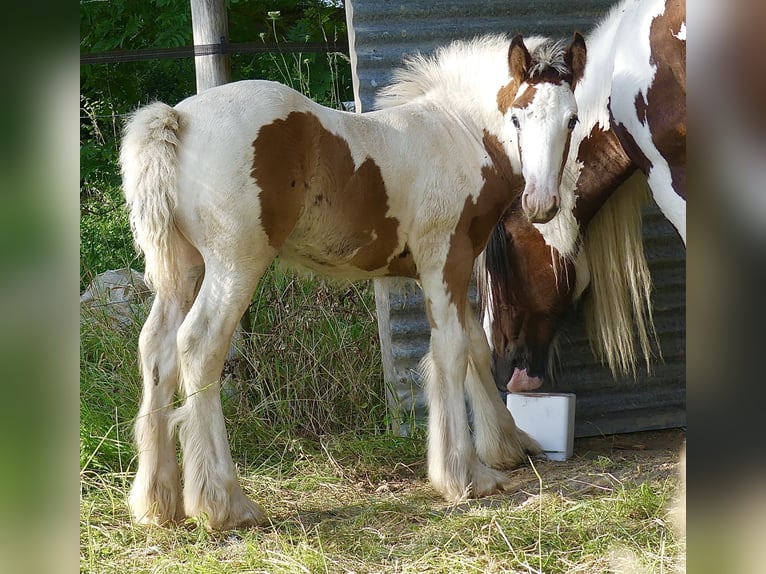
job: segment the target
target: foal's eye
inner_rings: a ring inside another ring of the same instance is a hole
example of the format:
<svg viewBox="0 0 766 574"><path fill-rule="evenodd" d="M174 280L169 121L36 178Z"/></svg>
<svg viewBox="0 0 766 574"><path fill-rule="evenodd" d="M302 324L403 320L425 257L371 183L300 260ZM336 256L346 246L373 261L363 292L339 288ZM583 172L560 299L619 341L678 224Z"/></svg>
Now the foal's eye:
<svg viewBox="0 0 766 574"><path fill-rule="evenodd" d="M568 123L568 128L571 132L575 127L576 125L579 120L577 116L575 115L570 118L570 119Z"/></svg>
<svg viewBox="0 0 766 574"><path fill-rule="evenodd" d="M511 120L515 128L520 129L520 123L518 118L516 115L512 115L511 118Z"/></svg>

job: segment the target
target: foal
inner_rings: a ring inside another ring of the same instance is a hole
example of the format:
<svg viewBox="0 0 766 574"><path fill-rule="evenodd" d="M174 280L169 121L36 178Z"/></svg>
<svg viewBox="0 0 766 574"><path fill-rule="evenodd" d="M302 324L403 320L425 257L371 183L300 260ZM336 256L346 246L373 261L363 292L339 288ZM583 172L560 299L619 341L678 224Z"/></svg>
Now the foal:
<svg viewBox="0 0 766 574"><path fill-rule="evenodd" d="M434 488L449 500L488 495L506 489L509 479L501 470L518 465L537 445L518 428L497 394L491 373L489 345L467 299L474 260L485 246L494 225L522 187L513 110L522 107L539 126L542 139L564 152L576 106L571 90L583 72L585 44L578 35L569 47L529 40L494 37L452 45L431 58L414 58L386 94L390 101L400 98L400 105L362 115L324 108L281 84L263 81L238 82L207 90L172 107L157 102L137 111L126 127L120 157L126 198L136 245L145 255L146 275L157 297L138 341L144 392L135 430L139 464L128 502L138 523L159 523L206 514L211 528L223 529L261 523L265 514L240 488L229 447L220 400L220 373L231 336L262 274L278 255L286 263L345 280L397 275L417 279L424 292L431 329L430 351L423 363L429 409L428 472ZM176 459L176 427L183 457L183 487ZM468 396L474 416L472 441L464 397ZM177 391L183 404L173 407Z"/></svg>

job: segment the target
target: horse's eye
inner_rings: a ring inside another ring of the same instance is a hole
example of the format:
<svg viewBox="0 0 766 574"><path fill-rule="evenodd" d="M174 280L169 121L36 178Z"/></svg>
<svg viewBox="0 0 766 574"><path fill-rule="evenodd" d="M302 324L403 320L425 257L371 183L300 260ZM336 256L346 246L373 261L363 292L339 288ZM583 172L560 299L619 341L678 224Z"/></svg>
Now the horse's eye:
<svg viewBox="0 0 766 574"><path fill-rule="evenodd" d="M516 115L512 115L511 118L511 120L515 128L520 129L520 123L518 118Z"/></svg>
<svg viewBox="0 0 766 574"><path fill-rule="evenodd" d="M575 127L576 125L579 120L577 116L573 115L570 119L568 124L568 128L571 132Z"/></svg>

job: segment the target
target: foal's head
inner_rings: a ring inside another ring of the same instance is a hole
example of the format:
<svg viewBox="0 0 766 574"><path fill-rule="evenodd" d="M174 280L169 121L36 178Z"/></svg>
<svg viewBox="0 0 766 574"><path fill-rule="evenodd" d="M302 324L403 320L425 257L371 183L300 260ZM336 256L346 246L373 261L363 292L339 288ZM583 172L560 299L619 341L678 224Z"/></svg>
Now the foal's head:
<svg viewBox="0 0 766 574"><path fill-rule="evenodd" d="M570 45L565 50L561 43L544 43L530 54L520 34L514 37L509 48L509 67L511 79L506 95L514 94L512 101L502 101L502 95L498 94L498 105L517 135L516 139L525 185L522 197L522 206L528 218L534 223L543 223L552 219L559 209L559 187L568 151L571 134L578 120L577 105L573 92L576 84L583 75L586 58L586 48L583 36L576 32Z"/></svg>

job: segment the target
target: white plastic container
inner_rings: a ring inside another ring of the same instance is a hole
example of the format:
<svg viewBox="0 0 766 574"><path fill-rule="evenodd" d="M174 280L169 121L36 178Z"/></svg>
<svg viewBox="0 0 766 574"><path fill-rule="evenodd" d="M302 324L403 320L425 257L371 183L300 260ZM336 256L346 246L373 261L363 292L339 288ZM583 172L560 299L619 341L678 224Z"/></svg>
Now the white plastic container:
<svg viewBox="0 0 766 574"><path fill-rule="evenodd" d="M573 453L575 410L575 395L571 393L526 393L509 393L507 397L507 407L511 412L518 427L526 432L539 443L548 459L558 461L564 461L571 457Z"/></svg>

